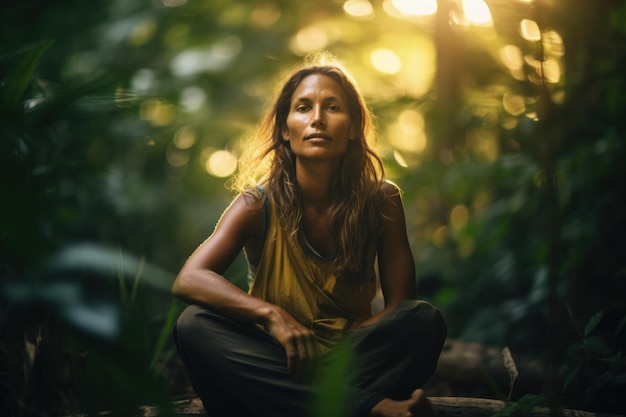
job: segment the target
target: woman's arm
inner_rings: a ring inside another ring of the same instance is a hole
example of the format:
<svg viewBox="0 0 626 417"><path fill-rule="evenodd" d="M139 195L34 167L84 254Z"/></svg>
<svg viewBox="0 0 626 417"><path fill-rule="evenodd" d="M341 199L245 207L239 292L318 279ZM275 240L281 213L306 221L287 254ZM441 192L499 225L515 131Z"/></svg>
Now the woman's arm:
<svg viewBox="0 0 626 417"><path fill-rule="evenodd" d="M188 303L201 305L221 314L247 322L262 323L268 313L266 304L249 295L225 279L223 274L250 240L259 236L259 221L262 221L262 209L257 208L258 204L253 204L251 196L239 195L224 212L211 236L200 245L187 260L177 276L172 288L173 295Z"/></svg>
<svg viewBox="0 0 626 417"><path fill-rule="evenodd" d="M383 220L384 224L382 234L379 240L377 249L378 253L378 264L380 280L385 303L385 308L362 324L364 325L372 324L397 306L399 302L405 299L414 299L416 295L416 281L414 260L408 240L404 210L399 189L391 183L384 183L383 190L387 196L383 208Z"/></svg>
<svg viewBox="0 0 626 417"><path fill-rule="evenodd" d="M219 314L241 321L263 325L269 334L285 348L288 360L288 367L296 379L306 378L311 371L314 359L319 355L319 349L313 333L294 319L288 312L281 308L250 295L225 279L223 275L247 243L251 242L262 244L260 240L264 233L264 213L262 205L255 204L250 195L239 195L225 211L211 236L200 245L189 258L177 276L172 288L173 295L188 303L201 305Z"/></svg>

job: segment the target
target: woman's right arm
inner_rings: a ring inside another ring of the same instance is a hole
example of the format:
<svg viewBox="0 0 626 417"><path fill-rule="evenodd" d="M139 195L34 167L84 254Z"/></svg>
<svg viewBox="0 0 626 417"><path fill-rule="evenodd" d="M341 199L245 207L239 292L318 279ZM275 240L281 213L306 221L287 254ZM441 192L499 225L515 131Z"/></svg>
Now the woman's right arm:
<svg viewBox="0 0 626 417"><path fill-rule="evenodd" d="M263 207L254 203L250 195L239 195L224 212L211 236L202 243L187 260L177 276L172 288L173 295L190 304L197 304L208 308L222 315L248 322L265 324L271 306L259 299L249 295L223 277L224 273L251 239L257 239L262 235L263 227Z"/></svg>
<svg viewBox="0 0 626 417"><path fill-rule="evenodd" d="M177 276L172 288L173 295L188 303L201 305L219 314L245 322L261 324L272 337L285 348L289 369L296 380L307 379L312 371L314 359L319 355L319 349L314 334L281 308L250 295L225 279L223 275L248 242L256 239L260 246L264 230L264 207L251 201L252 197L244 194L237 197L225 211L211 236L200 245L188 259Z"/></svg>

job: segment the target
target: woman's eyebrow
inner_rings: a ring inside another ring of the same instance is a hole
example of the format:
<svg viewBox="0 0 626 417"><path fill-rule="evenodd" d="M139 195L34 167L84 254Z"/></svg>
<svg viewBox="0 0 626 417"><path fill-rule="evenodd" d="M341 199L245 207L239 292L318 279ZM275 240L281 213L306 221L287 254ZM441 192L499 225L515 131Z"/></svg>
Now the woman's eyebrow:
<svg viewBox="0 0 626 417"><path fill-rule="evenodd" d="M341 97L340 96L332 95L333 96L328 96L323 98L322 101L325 102L329 102L333 101L334 102L338 102L342 101ZM302 96L298 96L294 97L294 101L298 101L301 102L303 101L310 102L314 100L308 95L300 95Z"/></svg>

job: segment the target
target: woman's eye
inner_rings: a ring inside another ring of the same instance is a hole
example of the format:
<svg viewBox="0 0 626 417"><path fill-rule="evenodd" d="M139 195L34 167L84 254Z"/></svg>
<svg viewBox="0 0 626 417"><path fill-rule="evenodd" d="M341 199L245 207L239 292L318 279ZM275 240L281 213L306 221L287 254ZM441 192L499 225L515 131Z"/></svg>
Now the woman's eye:
<svg viewBox="0 0 626 417"><path fill-rule="evenodd" d="M331 111L335 112L333 111L338 111L339 109L339 107L335 105L329 105L327 108L327 110Z"/></svg>
<svg viewBox="0 0 626 417"><path fill-rule="evenodd" d="M296 107L296 111L300 112L304 112L308 110L309 108L308 106L304 105L300 105Z"/></svg>

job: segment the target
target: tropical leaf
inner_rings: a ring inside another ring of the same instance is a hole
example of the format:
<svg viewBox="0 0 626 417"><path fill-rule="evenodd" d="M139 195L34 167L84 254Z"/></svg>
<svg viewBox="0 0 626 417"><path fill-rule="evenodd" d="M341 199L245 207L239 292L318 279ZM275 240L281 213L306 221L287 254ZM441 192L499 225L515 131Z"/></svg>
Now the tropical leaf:
<svg viewBox="0 0 626 417"><path fill-rule="evenodd" d="M39 61L45 51L55 43L52 39L41 43L37 45L25 48L14 54L18 56L18 63L9 72L3 82L0 92L0 102L3 108L13 108L18 104L29 84Z"/></svg>

